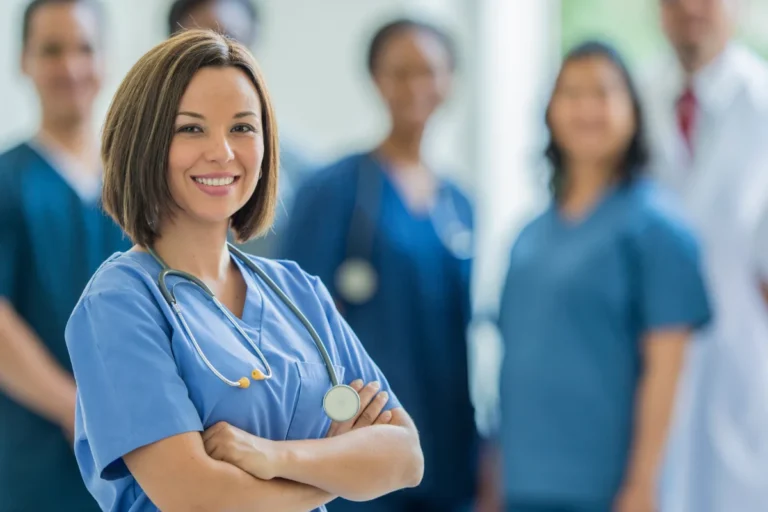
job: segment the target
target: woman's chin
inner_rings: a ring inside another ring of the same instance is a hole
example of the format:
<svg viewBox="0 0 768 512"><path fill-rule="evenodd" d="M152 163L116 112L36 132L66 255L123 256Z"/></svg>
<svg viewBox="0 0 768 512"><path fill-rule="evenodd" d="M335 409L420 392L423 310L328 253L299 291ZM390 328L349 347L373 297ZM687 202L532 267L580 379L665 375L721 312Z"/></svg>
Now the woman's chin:
<svg viewBox="0 0 768 512"><path fill-rule="evenodd" d="M232 217L237 210L225 210L227 211L213 212L208 211L206 212L196 212L191 216L196 223L207 226L214 226L229 227Z"/></svg>

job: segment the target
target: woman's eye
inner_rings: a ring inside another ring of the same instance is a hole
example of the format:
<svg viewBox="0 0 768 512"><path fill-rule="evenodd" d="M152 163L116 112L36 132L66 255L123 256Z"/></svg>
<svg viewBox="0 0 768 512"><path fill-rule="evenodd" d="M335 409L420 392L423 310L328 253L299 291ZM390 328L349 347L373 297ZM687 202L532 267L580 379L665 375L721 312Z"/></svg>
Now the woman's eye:
<svg viewBox="0 0 768 512"><path fill-rule="evenodd" d="M233 127L232 131L236 132L241 133L255 132L256 131L254 127L250 125L246 124L241 124L234 127Z"/></svg>
<svg viewBox="0 0 768 512"><path fill-rule="evenodd" d="M177 129L177 133L200 133L203 131L202 130L199 126L195 125L187 125L180 127Z"/></svg>

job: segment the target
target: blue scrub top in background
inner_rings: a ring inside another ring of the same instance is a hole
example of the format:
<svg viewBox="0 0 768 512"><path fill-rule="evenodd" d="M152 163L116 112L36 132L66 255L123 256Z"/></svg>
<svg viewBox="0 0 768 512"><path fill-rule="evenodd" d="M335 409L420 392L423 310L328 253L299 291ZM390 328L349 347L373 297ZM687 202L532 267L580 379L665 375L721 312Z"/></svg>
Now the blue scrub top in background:
<svg viewBox="0 0 768 512"><path fill-rule="evenodd" d="M287 143L281 136L280 149L280 167L278 189L278 199L275 209L275 214L273 226L268 233L238 245L241 250L260 257L275 257L279 250L281 236L287 225L287 218L292 206L294 197L297 189L311 174L316 168L304 154L291 144ZM230 240L234 243L234 236Z"/></svg>
<svg viewBox="0 0 768 512"><path fill-rule="evenodd" d="M321 355L306 328L272 290L235 257L248 287L242 317L236 320L264 354L274 373L272 379L252 382L248 389L232 388L217 378L205 365L156 285L161 266L147 253L131 251L110 258L95 274L67 325L66 336L78 389L75 453L86 483L105 512L153 512L157 510L128 470L122 457L138 448L180 433L201 431L223 420L256 436L278 441L323 438L331 424L322 407L323 396L332 385ZM381 390L391 393L386 409L400 406L386 379L338 312L330 296L318 278L308 276L294 262L280 262L252 257L306 316L324 342L340 381L348 383L358 379L381 382ZM250 374L254 368L267 373L258 356L201 290L178 276L167 277L168 289L174 288L185 319L205 355L217 370L233 381Z"/></svg>
<svg viewBox="0 0 768 512"><path fill-rule="evenodd" d="M88 280L102 262L115 252L131 246L120 230L102 211L98 203L84 203L55 169L26 143L0 155L0 295L9 301L22 318L31 326L56 361L66 370L71 369L64 339L65 324ZM64 510L90 511L99 509L83 484L71 449L60 428L0 393L0 512Z"/></svg>
<svg viewBox="0 0 768 512"><path fill-rule="evenodd" d="M555 206L524 228L513 248L500 311L500 325L506 348L502 372L500 435L504 455L506 499L513 501L585 505L604 504L607 511L624 478L633 431L635 394L642 369L641 352L644 335L655 330L679 327L699 328L711 318L701 271L697 245L688 229L678 220L664 195L649 181L640 180L611 190L585 218L577 221L566 220Z"/></svg>
<svg viewBox="0 0 768 512"><path fill-rule="evenodd" d="M366 153L347 157L312 176L298 192L285 236L282 257L296 261L307 271L320 277L340 304L346 318L368 351L386 374L418 428L425 457L425 474L421 486L398 493L459 505L472 498L475 487L478 438L469 393L466 331L470 315L470 261L456 259L444 246L429 216L410 213L378 160ZM362 206L374 236L362 235L373 242L367 253L378 274L379 290L368 303L357 305L345 303L336 290L334 276L347 254L349 232L361 176L375 181L380 196ZM462 223L472 228L472 210L466 197L453 185L443 182L440 194L450 194ZM353 510L366 510L370 505L337 501L328 509L341 510L346 504Z"/></svg>

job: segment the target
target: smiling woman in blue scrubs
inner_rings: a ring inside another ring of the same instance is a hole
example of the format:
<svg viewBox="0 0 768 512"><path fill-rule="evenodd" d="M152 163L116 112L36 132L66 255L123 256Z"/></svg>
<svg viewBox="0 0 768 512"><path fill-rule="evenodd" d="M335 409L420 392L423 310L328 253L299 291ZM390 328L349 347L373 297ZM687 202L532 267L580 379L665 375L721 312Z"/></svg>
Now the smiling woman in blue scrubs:
<svg viewBox="0 0 768 512"><path fill-rule="evenodd" d="M506 349L502 373L502 417L500 435L504 457L504 478L508 512L655 512L655 485L683 356L691 331L705 325L711 317L695 241L662 192L643 176L647 159L638 99L623 62L610 47L590 42L573 51L564 62L546 115L552 141L546 153L554 171L551 184L554 199L548 210L524 228L513 248L501 304L500 325Z"/></svg>
<svg viewBox="0 0 768 512"><path fill-rule="evenodd" d="M469 202L456 186L437 177L421 157L422 137L429 121L447 97L452 82L455 58L452 43L446 34L432 26L409 20L397 20L379 29L369 48L368 68L389 112L391 132L377 148L345 157L310 178L298 192L289 221L282 254L322 279L366 348L390 380L421 433L426 468L423 485L364 505L339 501L328 507L333 511L440 511L463 510L471 501L475 492L478 440L469 393L466 332L469 316L472 210Z"/></svg>
<svg viewBox="0 0 768 512"><path fill-rule="evenodd" d="M276 127L267 89L256 64L244 46L208 30L183 32L149 51L131 70L116 93L105 123L102 150L104 165L104 206L136 243L133 249L108 259L91 279L66 328L66 339L78 388L75 451L86 484L103 509L116 512L165 510L290 511L320 510L337 496L364 502L400 488L418 485L424 468L417 431L379 370L340 315L324 285L292 263L272 261L229 251L226 241L230 226L241 241L268 230L274 212L278 166ZM346 422L332 424L324 409L333 410L324 398L331 385L329 366L341 382L353 382L354 409ZM318 345L302 321L307 319L319 336ZM327 362L317 347L327 347ZM160 275L166 264L173 272ZM177 303L163 295L166 289Z"/></svg>

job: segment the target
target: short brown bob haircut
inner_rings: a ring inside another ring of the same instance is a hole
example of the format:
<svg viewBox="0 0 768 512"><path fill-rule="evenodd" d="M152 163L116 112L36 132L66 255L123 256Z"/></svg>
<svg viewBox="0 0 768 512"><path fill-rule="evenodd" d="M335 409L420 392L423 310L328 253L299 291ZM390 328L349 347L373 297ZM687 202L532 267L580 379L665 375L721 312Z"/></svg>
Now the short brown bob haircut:
<svg viewBox="0 0 768 512"><path fill-rule="evenodd" d="M108 112L103 132L101 152L104 170L103 206L134 242L142 247L150 247L158 237L161 221L174 213L177 206L171 195L168 183L169 152L174 132L178 108L183 95L193 77L200 69L208 67L234 67L243 71L252 81L261 101L264 150L260 179L253 195L242 208L232 216L231 225L238 241L245 241L265 233L272 225L277 195L279 161L277 129L272 105L263 76L254 58L244 46L226 37L209 30L191 30L181 32L150 50L131 69L117 91Z"/></svg>

